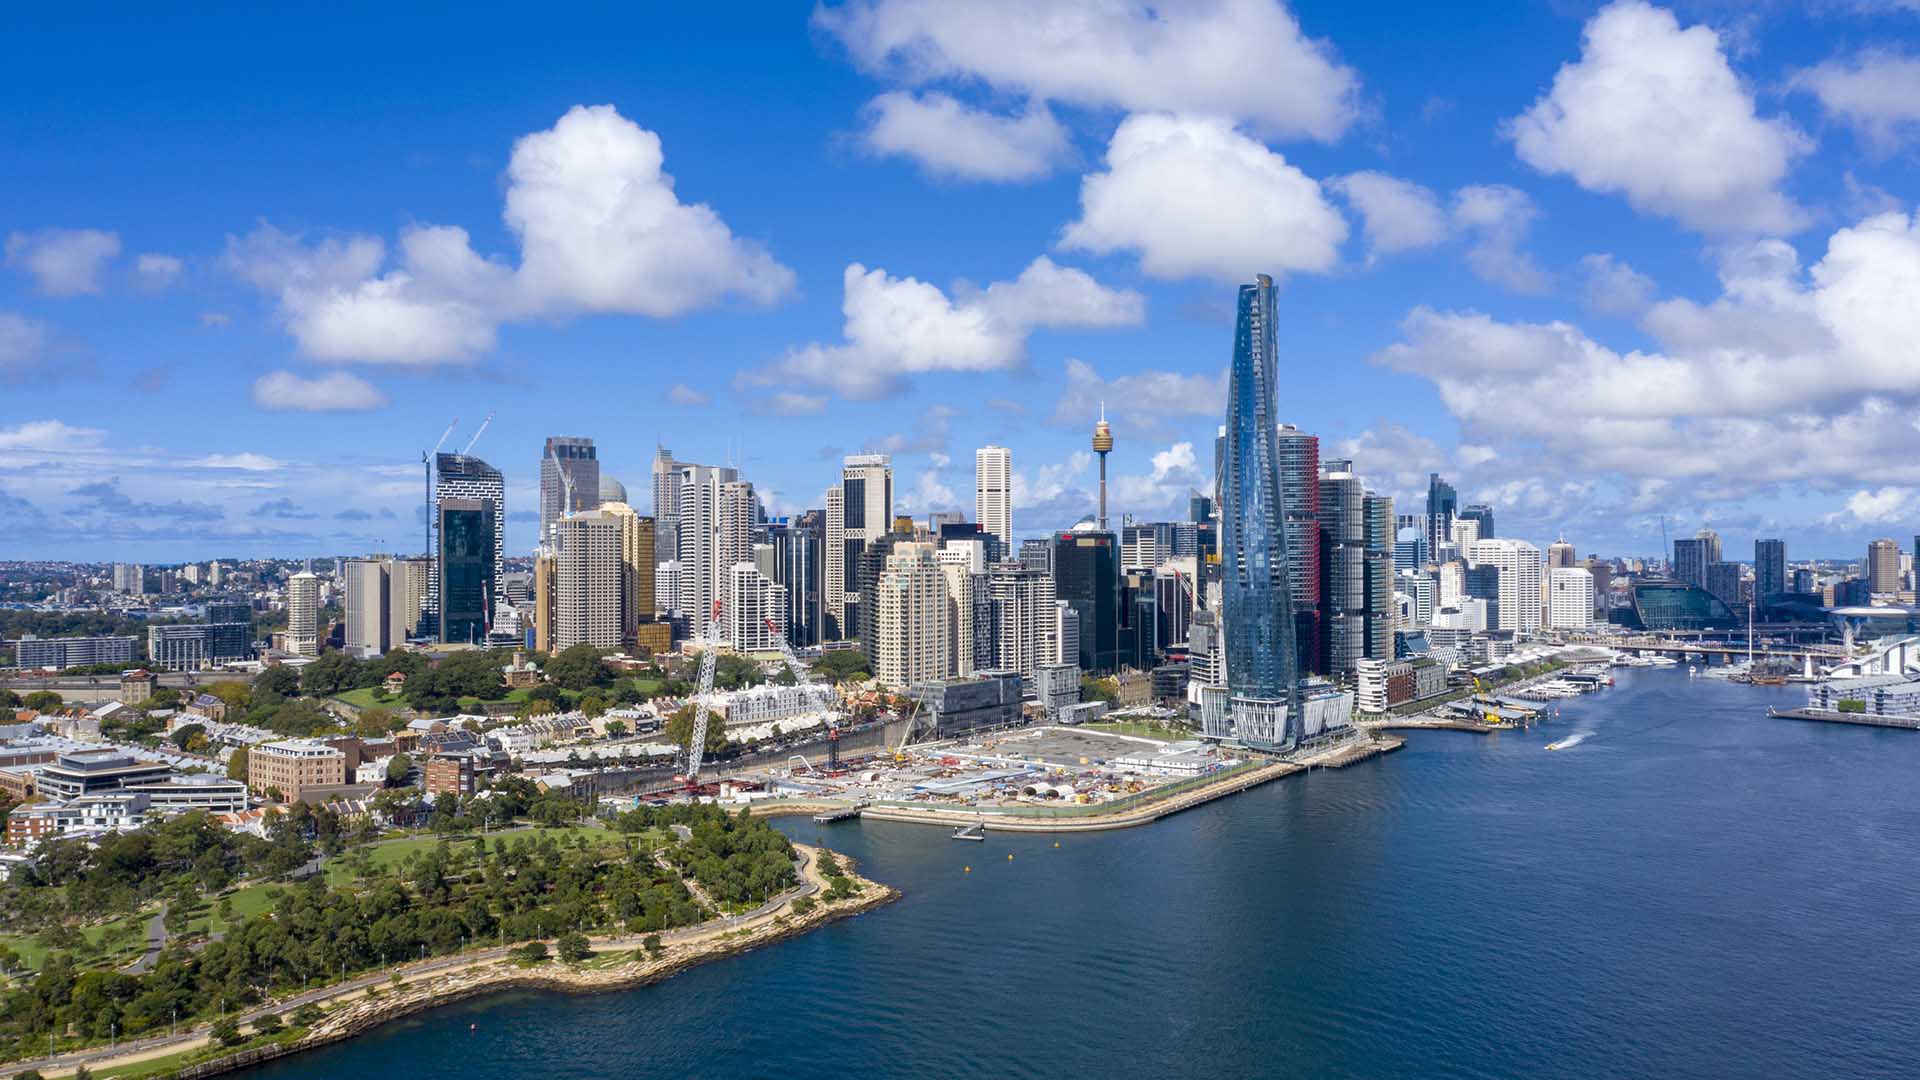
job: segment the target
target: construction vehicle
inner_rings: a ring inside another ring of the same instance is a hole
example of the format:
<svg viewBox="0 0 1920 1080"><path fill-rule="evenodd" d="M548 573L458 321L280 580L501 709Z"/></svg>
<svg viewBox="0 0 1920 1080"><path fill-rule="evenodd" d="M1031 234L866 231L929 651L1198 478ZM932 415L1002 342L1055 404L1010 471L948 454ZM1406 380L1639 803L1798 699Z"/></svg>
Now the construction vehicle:
<svg viewBox="0 0 1920 1080"><path fill-rule="evenodd" d="M914 723L923 704L922 700L916 699L913 710L909 713L901 741L891 751L893 764L897 766L903 765L907 762L906 751L912 739L914 732Z"/></svg>

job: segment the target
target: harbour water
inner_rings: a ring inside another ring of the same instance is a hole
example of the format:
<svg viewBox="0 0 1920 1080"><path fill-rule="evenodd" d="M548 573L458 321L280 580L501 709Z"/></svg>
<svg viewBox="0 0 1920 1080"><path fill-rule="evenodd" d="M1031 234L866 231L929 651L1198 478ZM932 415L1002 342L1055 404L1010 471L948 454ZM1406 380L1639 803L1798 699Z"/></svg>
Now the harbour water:
<svg viewBox="0 0 1920 1080"><path fill-rule="evenodd" d="M902 888L905 899L880 911L636 991L589 998L525 993L456 1005L253 1073L273 1080L378 1075L475 1080L543 1075L589 1078L704 1077L1629 1076L1920 1076L1920 733L1767 719L1765 706L1799 704L1798 687L1751 687L1655 669L1620 671L1616 688L1560 704L1560 718L1525 733L1410 732L1405 750L1352 768L1291 778L1133 830L1061 837L991 835L985 844L954 843L945 830L884 823L785 826L856 856L866 874Z"/></svg>

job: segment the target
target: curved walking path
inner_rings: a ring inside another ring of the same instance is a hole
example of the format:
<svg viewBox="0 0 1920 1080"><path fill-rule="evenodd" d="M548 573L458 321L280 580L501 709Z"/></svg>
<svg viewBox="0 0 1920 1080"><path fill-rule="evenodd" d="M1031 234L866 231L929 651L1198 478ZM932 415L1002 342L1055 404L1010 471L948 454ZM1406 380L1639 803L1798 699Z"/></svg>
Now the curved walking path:
<svg viewBox="0 0 1920 1080"><path fill-rule="evenodd" d="M849 874L858 891L846 900L818 905L805 916L791 915L791 905L800 898L820 896L829 886L817 867L818 848L795 843L800 883L744 914L715 917L694 926L658 932L663 952L653 960L631 960L616 968L576 969L555 961L524 967L508 961L513 946L494 946L404 964L273 1000L227 1016L243 1027L266 1014L282 1014L307 1004L338 1007L299 1041L263 1054L243 1050L233 1067L334 1042L408 1014L496 990L521 987L592 991L626 988L658 980L693 965L750 948L889 902L899 895L892 888ZM70 1075L81 1064L98 1073L211 1045L211 1020L177 1032L0 1065L6 1076L34 1069L47 1076ZM590 937L597 954L641 949L650 934L618 934Z"/></svg>

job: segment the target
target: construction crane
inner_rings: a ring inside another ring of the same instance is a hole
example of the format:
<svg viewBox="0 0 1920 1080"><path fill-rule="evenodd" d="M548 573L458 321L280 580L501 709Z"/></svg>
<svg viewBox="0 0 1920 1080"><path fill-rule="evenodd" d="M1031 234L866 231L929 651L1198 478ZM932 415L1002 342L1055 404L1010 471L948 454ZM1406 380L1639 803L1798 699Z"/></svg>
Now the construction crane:
<svg viewBox="0 0 1920 1080"><path fill-rule="evenodd" d="M722 602L716 599L713 604L707 637L708 645L702 656L696 699L694 721L689 750L686 786L690 793L697 789L697 778L704 754L704 745L709 719L709 701L713 692L722 626L721 620Z"/></svg>
<svg viewBox="0 0 1920 1080"><path fill-rule="evenodd" d="M909 713L900 742L892 749L892 757L895 765L902 765L906 763L905 753L912 739L914 732L914 723L920 710L924 703L922 699L915 699L914 707Z"/></svg>
<svg viewBox="0 0 1920 1080"><path fill-rule="evenodd" d="M549 445L548 452L549 458L554 464L561 484L563 488L563 518L571 517L573 513L574 501L574 482L569 472L562 465L555 450Z"/></svg>
<svg viewBox="0 0 1920 1080"><path fill-rule="evenodd" d="M463 456L469 454L472 449L491 422L495 415L494 411L490 411L479 426L462 451Z"/></svg>
<svg viewBox="0 0 1920 1080"><path fill-rule="evenodd" d="M827 689L812 679L811 671L801 664L790 642L770 617L763 617L763 622L771 637L777 642L784 661L802 690L816 700L825 719L828 743L828 770L836 773L840 767L838 743L842 734L833 711L833 701Z"/></svg>
<svg viewBox="0 0 1920 1080"><path fill-rule="evenodd" d="M433 473L434 457L456 428L460 418L456 416L450 423L431 450L423 451L422 462L425 473L425 515L426 521L425 552L430 559L434 556L433 533L435 525L433 510Z"/></svg>

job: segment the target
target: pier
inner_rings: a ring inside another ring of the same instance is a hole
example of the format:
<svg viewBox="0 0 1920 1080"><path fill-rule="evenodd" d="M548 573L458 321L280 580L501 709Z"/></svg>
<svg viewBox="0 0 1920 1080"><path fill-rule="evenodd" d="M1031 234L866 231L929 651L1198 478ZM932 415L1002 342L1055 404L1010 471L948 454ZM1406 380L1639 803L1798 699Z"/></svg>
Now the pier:
<svg viewBox="0 0 1920 1080"><path fill-rule="evenodd" d="M1808 708L1780 709L1769 708L1768 713L1771 717L1852 725L1911 730L1920 730L1920 718L1876 715L1864 713L1849 713Z"/></svg>
<svg viewBox="0 0 1920 1080"><path fill-rule="evenodd" d="M827 809L813 815L812 820L817 824L825 824L850 819L858 818L867 805L864 801L847 806Z"/></svg>

